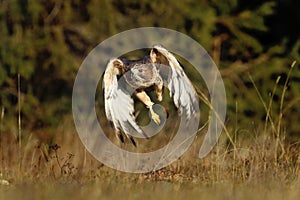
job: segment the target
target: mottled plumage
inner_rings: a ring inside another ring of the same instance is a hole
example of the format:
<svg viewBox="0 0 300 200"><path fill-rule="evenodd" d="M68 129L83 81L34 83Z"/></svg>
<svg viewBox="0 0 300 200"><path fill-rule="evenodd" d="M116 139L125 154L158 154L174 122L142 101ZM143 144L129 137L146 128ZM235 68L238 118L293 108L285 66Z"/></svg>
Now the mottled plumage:
<svg viewBox="0 0 300 200"><path fill-rule="evenodd" d="M154 88L158 100L162 102L163 81L167 82L170 95L173 99L175 105L179 110L180 113L184 112L188 118L195 114L199 111L197 96L194 88L174 55L160 45L154 45L150 52L150 54L139 60L129 60L122 58L118 58L110 59L106 67L103 81L104 83L105 109L106 116L112 123L118 138L123 142L124 140L122 132L131 140L134 145L136 144L132 136L132 132L137 132L142 137L147 138L147 136L141 128L136 123L134 115L134 103L131 97L119 84L118 77L124 77L125 82L135 90L134 95L150 109L151 117L156 124L160 123L159 115L154 112L152 108L154 104L144 90L147 88Z"/></svg>

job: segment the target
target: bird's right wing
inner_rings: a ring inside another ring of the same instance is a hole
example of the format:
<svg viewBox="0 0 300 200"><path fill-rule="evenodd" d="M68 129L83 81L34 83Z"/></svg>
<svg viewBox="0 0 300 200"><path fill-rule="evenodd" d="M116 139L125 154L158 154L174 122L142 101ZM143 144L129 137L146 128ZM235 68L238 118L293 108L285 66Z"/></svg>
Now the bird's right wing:
<svg viewBox="0 0 300 200"><path fill-rule="evenodd" d="M134 111L134 104L133 100L129 94L124 91L119 87L118 82L117 75L122 75L122 69L124 65L120 59L111 59L108 63L105 71L103 80L104 84L104 92L105 112L108 120L112 122L116 132L120 137L120 131L124 132L127 137L132 141L133 141L131 136L133 131L137 132L144 137L147 137L143 130L138 126L133 115Z"/></svg>
<svg viewBox="0 0 300 200"><path fill-rule="evenodd" d="M160 45L154 45L150 53L150 57L154 63L161 64L165 65L170 67L171 71L171 75L168 81L168 88L170 91L170 95L173 99L175 106L179 109L180 113L185 113L188 120L193 116L198 115L199 110L198 99L196 92L191 82L180 65L178 61L175 56L166 49Z"/></svg>

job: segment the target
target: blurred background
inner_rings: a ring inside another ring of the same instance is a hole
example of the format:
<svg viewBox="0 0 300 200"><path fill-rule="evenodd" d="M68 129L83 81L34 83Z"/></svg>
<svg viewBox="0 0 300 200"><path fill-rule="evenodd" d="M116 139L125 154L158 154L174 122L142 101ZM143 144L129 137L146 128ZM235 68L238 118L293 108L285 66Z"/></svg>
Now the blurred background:
<svg viewBox="0 0 300 200"><path fill-rule="evenodd" d="M65 126L73 127L71 108L72 87L78 70L83 60L92 49L110 36L129 29L148 26L169 28L186 34L200 43L209 53L219 68L225 83L228 107L226 125L230 133L241 134L246 134L260 133L264 128L267 116L271 118L270 123L276 124L269 130L275 133L284 133L284 137L299 141L300 135L300 72L299 68L300 56L300 15L299 10L300 2L295 0L279 0L275 1L257 0L248 1L238 0L188 0L184 1L128 0L0 0L0 87L1 135L12 134L18 137L18 117L20 113L22 134L35 133L46 137L49 143L58 129ZM291 70L292 61L297 61L295 67Z"/></svg>

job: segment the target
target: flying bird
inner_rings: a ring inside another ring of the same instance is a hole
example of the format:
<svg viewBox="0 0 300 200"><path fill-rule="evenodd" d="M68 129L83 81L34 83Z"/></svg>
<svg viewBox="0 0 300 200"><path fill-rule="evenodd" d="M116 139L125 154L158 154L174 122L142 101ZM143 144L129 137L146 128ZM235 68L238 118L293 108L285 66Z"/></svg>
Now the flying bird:
<svg viewBox="0 0 300 200"><path fill-rule="evenodd" d="M138 60L130 60L123 58L113 58L108 61L103 79L104 91L105 114L108 120L111 121L116 135L120 140L122 142L124 142L124 134L136 147L136 143L131 134L130 134L133 130L145 138L148 138L147 134L142 130L140 126L136 123L134 113L134 101L131 97L129 92L124 89L124 82L134 90L133 93L149 110L151 115L151 119L158 125L160 124L160 117L153 109L154 104L145 91L154 90L157 96L157 100L161 102L163 99L163 86L165 81L167 85L175 106L177 107L180 114L185 114L188 119L199 111L198 100L195 89L182 68L176 57L161 45L154 45L150 51L150 54Z"/></svg>

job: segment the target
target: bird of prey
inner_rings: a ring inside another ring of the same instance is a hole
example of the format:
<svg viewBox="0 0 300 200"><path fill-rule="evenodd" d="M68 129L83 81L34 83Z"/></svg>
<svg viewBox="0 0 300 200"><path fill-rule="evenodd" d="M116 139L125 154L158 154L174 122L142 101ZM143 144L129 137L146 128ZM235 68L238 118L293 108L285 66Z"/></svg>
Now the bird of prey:
<svg viewBox="0 0 300 200"><path fill-rule="evenodd" d="M139 127L135 120L134 111L134 102L130 95L122 86L124 82L130 86L134 91L134 95L149 109L152 119L156 124L160 125L160 116L154 111L152 107L154 104L145 91L154 90L157 95L157 100L161 102L163 99L163 85L165 80L168 87L170 94L180 114L184 112L188 120L192 115L196 115L199 110L198 103L198 99L194 88L177 59L176 57L161 45L154 45L151 50L150 54L138 60L130 60L123 58L113 58L108 61L103 79L105 111L107 119L111 121L117 137L124 143L123 135L130 139L135 147L136 143L130 133L134 131L140 134L143 138L148 138L147 134ZM168 78L163 78L162 71L167 68L170 72ZM119 81L122 77L123 82Z"/></svg>

